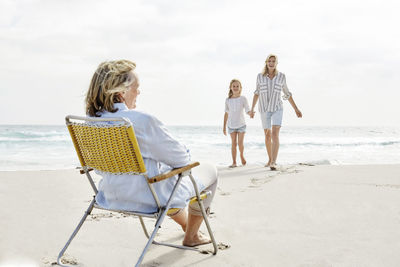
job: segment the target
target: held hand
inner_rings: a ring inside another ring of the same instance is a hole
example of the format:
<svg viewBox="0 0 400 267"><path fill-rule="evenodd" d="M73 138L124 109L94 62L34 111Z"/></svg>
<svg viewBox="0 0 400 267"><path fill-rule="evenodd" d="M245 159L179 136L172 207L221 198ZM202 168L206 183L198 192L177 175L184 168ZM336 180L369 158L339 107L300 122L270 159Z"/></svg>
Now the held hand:
<svg viewBox="0 0 400 267"><path fill-rule="evenodd" d="M254 111L249 111L248 114L250 117L250 118L254 118L255 111L254 113Z"/></svg>
<svg viewBox="0 0 400 267"><path fill-rule="evenodd" d="M302 114L300 110L298 109L295 110L295 111L298 118L302 118Z"/></svg>
<svg viewBox="0 0 400 267"><path fill-rule="evenodd" d="M226 137L226 128L223 129L223 133Z"/></svg>

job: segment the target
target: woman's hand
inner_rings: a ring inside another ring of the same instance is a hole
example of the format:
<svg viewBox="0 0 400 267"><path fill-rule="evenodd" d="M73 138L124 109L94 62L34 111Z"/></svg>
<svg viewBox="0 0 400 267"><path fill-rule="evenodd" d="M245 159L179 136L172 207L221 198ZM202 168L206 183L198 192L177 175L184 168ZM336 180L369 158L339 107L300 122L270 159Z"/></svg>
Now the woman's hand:
<svg viewBox="0 0 400 267"><path fill-rule="evenodd" d="M226 128L224 126L223 131L223 133L226 137Z"/></svg>
<svg viewBox="0 0 400 267"><path fill-rule="evenodd" d="M254 118L255 112L252 110L248 112L248 115L251 117L249 118Z"/></svg>
<svg viewBox="0 0 400 267"><path fill-rule="evenodd" d="M298 118L302 118L302 113L299 109L295 109L296 114Z"/></svg>

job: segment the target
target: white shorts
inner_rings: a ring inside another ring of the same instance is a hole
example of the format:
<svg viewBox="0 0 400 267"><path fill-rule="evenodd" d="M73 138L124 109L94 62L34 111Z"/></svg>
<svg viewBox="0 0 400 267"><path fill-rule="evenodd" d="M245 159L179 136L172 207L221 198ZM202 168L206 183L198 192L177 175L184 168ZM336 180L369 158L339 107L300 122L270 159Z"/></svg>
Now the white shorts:
<svg viewBox="0 0 400 267"><path fill-rule="evenodd" d="M272 126L281 126L282 124L283 113L283 109L278 110L273 112L261 112L260 115L262 123L263 128L266 129L271 129Z"/></svg>

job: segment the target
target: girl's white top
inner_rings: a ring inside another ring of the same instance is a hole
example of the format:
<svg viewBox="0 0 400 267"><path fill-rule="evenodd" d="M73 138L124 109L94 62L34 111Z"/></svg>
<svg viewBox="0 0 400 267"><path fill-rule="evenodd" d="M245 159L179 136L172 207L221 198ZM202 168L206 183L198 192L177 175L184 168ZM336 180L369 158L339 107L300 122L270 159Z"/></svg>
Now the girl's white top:
<svg viewBox="0 0 400 267"><path fill-rule="evenodd" d="M175 168L186 166L190 163L190 157L189 150L182 144L172 137L163 124L155 117L146 113L134 110L129 110L125 104L116 102L113 106L119 110L114 113L106 111L98 114L103 118L112 117L124 117L130 120L133 126L135 133L147 171L148 177L155 176ZM149 213L157 210L157 206L148 186L144 176L140 175L116 175L99 172L97 173L103 177L99 184L96 200L99 205L106 208L133 211L147 212ZM171 208L183 208L187 205L190 198L195 195L192 183L188 177L183 178L174 198L172 202ZM155 190L159 198L161 205L165 205L178 177L173 177L153 184ZM195 177L200 192L206 187Z"/></svg>
<svg viewBox="0 0 400 267"><path fill-rule="evenodd" d="M289 91L286 83L286 79L284 74L280 72L271 79L266 75L265 76L260 72L257 77L256 88L254 94L259 95L259 112L273 112L278 110L283 109L283 104L281 98L281 93L283 92L282 98L285 100L289 99L292 94Z"/></svg>
<svg viewBox="0 0 400 267"><path fill-rule="evenodd" d="M240 97L232 98L227 98L225 102L225 110L228 114L228 122L227 124L229 128L236 129L246 125L243 111L244 109L246 113L250 111L249 106L247 99L243 96L238 96Z"/></svg>

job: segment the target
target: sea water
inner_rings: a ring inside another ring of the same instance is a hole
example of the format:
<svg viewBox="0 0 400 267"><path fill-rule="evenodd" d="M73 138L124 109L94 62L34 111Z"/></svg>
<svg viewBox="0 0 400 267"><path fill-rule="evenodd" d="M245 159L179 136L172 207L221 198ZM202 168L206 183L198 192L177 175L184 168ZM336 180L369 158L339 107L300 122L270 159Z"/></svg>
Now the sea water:
<svg viewBox="0 0 400 267"><path fill-rule="evenodd" d="M301 163L312 164L393 164L400 163L400 128L386 127L292 127L288 126L282 128L280 134L280 146L278 164L297 164ZM42 170L74 168L79 165L78 159L68 132L66 126L0 125L0 170ZM187 146L191 153L193 161L207 161L222 166L231 165L231 138L222 134L222 126L169 126L168 129L173 136ZM257 164L264 165L268 159L265 147L263 130L259 127L253 126L248 126L244 141L245 155L248 164ZM239 155L237 161L240 165Z"/></svg>

